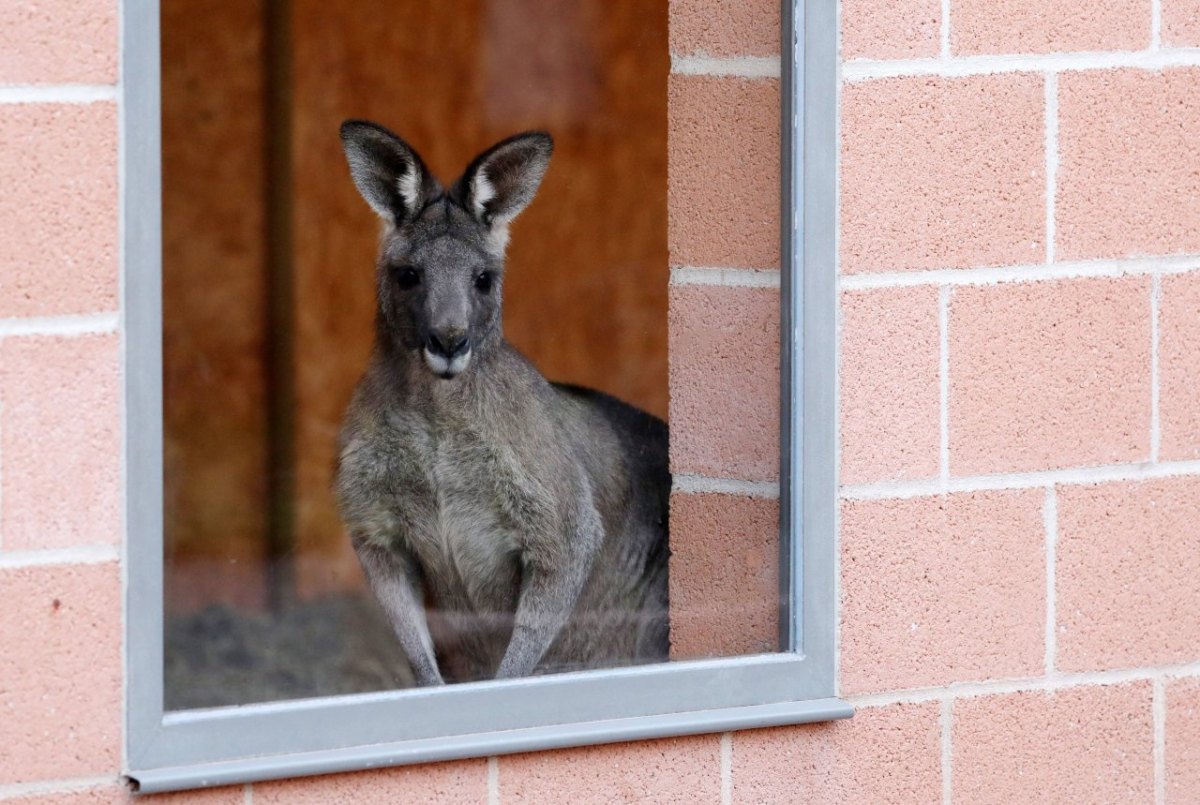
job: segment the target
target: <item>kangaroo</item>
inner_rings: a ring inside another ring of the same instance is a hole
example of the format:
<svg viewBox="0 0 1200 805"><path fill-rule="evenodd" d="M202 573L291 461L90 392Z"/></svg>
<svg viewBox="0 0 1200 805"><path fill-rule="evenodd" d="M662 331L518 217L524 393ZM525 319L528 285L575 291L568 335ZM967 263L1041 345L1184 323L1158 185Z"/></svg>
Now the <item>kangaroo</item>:
<svg viewBox="0 0 1200 805"><path fill-rule="evenodd" d="M343 421L336 484L340 510L366 578L395 631L419 686L667 660L668 647L668 434L665 422L603 393L549 381L502 336L501 311L509 224L532 200L548 167L553 141L546 132L526 132L503 140L476 157L447 191L434 179L415 150L392 132L372 122L350 120L341 125L341 136L353 183L384 224L376 268L377 308L374 350Z"/></svg>

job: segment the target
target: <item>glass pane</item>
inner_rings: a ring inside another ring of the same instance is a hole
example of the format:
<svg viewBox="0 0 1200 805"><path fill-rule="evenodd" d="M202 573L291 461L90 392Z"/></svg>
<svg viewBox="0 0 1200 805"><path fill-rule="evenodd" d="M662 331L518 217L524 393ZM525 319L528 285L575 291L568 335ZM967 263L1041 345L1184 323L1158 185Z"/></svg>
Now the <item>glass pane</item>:
<svg viewBox="0 0 1200 805"><path fill-rule="evenodd" d="M177 709L388 689L427 684L776 649L778 534L775 502L676 495L668 549L668 239L669 59L666 0L318 2L314 0L163 0L164 356L166 523L166 707ZM777 290L714 297L702 283L673 296L674 327L688 343L680 367L710 352L723 366L743 327L764 350L766 396L777 395L776 320ZM738 394L734 377L670 408L696 420L695 405L725 405ZM555 145L539 187L547 149L537 135L488 148L529 129L547 131ZM754 308L749 319L703 308L726 300ZM400 136L362 125L339 138L339 125L350 118L375 121ZM623 404L572 388L542 385L541 377L610 394ZM518 211L503 260L504 223ZM500 332L531 364L501 345ZM733 433L763 425L730 422Z"/></svg>

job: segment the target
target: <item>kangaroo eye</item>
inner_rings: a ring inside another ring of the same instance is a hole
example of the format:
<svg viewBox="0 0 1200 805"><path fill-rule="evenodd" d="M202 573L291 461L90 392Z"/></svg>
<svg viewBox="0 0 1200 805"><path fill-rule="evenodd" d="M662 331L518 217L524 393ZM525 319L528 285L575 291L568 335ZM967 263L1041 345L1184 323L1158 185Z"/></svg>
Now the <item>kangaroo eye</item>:
<svg viewBox="0 0 1200 805"><path fill-rule="evenodd" d="M493 284L493 273L486 271L478 275L474 280L475 287L478 291L485 294L490 292Z"/></svg>
<svg viewBox="0 0 1200 805"><path fill-rule="evenodd" d="M410 289L418 285L421 281L421 277L419 272L411 266L400 266L395 271L396 281L402 289Z"/></svg>

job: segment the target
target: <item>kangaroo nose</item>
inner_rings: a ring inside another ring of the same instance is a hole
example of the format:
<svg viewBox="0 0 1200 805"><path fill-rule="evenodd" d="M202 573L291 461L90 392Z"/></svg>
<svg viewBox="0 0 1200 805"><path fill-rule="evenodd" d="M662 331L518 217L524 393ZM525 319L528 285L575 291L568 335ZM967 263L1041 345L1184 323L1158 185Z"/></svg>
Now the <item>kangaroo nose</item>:
<svg viewBox="0 0 1200 805"><path fill-rule="evenodd" d="M430 351L449 359L457 358L469 349L469 340L465 332L457 330L430 335L427 344Z"/></svg>

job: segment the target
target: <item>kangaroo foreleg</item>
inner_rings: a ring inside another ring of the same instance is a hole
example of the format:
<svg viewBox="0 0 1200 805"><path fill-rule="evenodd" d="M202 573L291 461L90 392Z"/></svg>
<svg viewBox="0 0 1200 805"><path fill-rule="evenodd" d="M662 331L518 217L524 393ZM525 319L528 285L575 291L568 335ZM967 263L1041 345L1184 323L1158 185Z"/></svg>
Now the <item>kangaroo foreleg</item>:
<svg viewBox="0 0 1200 805"><path fill-rule="evenodd" d="M526 676L532 673L571 616L580 593L586 582L603 537L603 528L598 514L590 503L591 496L576 517L565 554L558 562L538 561L526 563L511 639L495 676L500 679Z"/></svg>
<svg viewBox="0 0 1200 805"><path fill-rule="evenodd" d="M415 561L404 551L359 542L355 547L359 559L372 590L383 607L410 665L418 685L427 686L444 684L438 668L420 593L419 574Z"/></svg>

